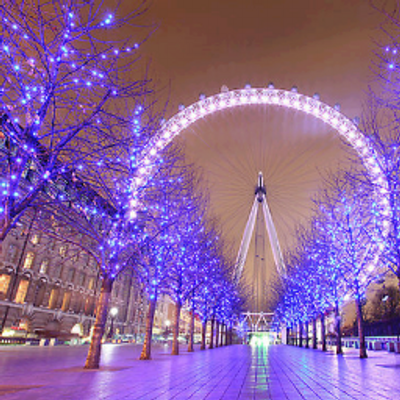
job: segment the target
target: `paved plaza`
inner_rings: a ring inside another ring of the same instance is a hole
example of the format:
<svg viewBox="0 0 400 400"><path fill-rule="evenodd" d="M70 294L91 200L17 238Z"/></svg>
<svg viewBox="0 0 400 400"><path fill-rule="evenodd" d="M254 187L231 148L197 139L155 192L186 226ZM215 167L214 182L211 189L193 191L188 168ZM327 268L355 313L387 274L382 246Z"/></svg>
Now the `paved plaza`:
<svg viewBox="0 0 400 400"><path fill-rule="evenodd" d="M303 349L281 345L266 347L251 347L244 344L191 353L184 352L179 356L170 356L168 347L161 346L155 347L153 361L139 361L140 346L107 344L103 346L102 365L100 371L86 371L82 369L88 346L74 347L0 347L0 400L33 399L77 399L81 400L108 399L139 399L143 400L158 399L194 400L207 399L329 399L358 400L400 399L400 355L390 354L386 352L370 352L368 359L360 360L354 350L348 350L344 356L336 356L333 352L323 353L319 350Z"/></svg>

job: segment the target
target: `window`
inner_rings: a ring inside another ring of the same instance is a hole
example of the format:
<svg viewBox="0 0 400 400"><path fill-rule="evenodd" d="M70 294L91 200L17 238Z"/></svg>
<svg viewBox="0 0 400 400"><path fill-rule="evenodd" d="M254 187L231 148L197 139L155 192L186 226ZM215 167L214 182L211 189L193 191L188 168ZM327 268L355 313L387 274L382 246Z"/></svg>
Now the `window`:
<svg viewBox="0 0 400 400"><path fill-rule="evenodd" d="M42 305L45 294L46 288L46 281L41 279L38 284L36 288L35 296L33 304L34 304L34 306L38 307Z"/></svg>
<svg viewBox="0 0 400 400"><path fill-rule="evenodd" d="M6 274L2 274L1 276L0 274L0 299L5 299L7 295L7 293L11 278L11 276Z"/></svg>
<svg viewBox="0 0 400 400"><path fill-rule="evenodd" d="M40 235L36 233L32 235L30 240L33 245L35 245L39 244L40 240Z"/></svg>
<svg viewBox="0 0 400 400"><path fill-rule="evenodd" d="M32 252L28 252L26 256L24 261L23 268L28 269L30 269L32 266L34 260L35 254Z"/></svg>
<svg viewBox="0 0 400 400"><path fill-rule="evenodd" d="M64 245L60 247L59 250L59 254L63 259L66 255L67 251L67 245Z"/></svg>
<svg viewBox="0 0 400 400"><path fill-rule="evenodd" d="M29 281L25 279L22 279L19 284L17 293L15 298L15 302L20 304L24 303L28 288L29 284Z"/></svg>
<svg viewBox="0 0 400 400"><path fill-rule="evenodd" d="M43 259L40 266L40 270L39 272L43 274L45 274L46 273L48 269L49 261L48 259L44 259L44 261Z"/></svg>
<svg viewBox="0 0 400 400"><path fill-rule="evenodd" d="M55 265L53 268L53 277L56 278L60 278L61 274L62 267L60 266L62 265Z"/></svg>
<svg viewBox="0 0 400 400"><path fill-rule="evenodd" d="M10 244L8 248L7 255L7 261L11 263L15 263L16 262L17 248L15 244Z"/></svg>
<svg viewBox="0 0 400 400"><path fill-rule="evenodd" d="M89 280L88 287L89 290L93 290L94 288L94 279L92 276Z"/></svg>
<svg viewBox="0 0 400 400"><path fill-rule="evenodd" d="M75 270L74 268L70 268L68 272L68 275L67 280L72 283L73 283L75 274Z"/></svg>
<svg viewBox="0 0 400 400"><path fill-rule="evenodd" d="M79 276L79 278L78 285L80 286L84 286L85 282L86 275L82 272L81 272Z"/></svg>
<svg viewBox="0 0 400 400"><path fill-rule="evenodd" d="M49 307L50 309L54 309L57 307L57 303L59 294L59 288L57 287L52 289L49 300Z"/></svg>
<svg viewBox="0 0 400 400"><path fill-rule="evenodd" d="M50 251L54 251L56 243L56 241L54 240L50 240L48 244L48 248Z"/></svg>
<svg viewBox="0 0 400 400"><path fill-rule="evenodd" d="M77 296L74 306L74 312L76 313L80 313L81 311L83 299L83 297L82 293L78 293Z"/></svg>
<svg viewBox="0 0 400 400"><path fill-rule="evenodd" d="M68 291L64 293L63 301L62 306L62 311L67 312L69 309L71 298L71 291Z"/></svg>
<svg viewBox="0 0 400 400"><path fill-rule="evenodd" d="M91 297L87 297L85 302L84 311L85 315L91 315L93 313L94 309L94 299Z"/></svg>

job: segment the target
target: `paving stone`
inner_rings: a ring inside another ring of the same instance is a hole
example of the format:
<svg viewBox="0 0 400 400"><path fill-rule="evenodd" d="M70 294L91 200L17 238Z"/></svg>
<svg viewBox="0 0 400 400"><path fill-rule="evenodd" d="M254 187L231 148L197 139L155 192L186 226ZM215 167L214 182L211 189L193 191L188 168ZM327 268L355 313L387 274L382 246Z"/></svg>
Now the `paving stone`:
<svg viewBox="0 0 400 400"><path fill-rule="evenodd" d="M331 352L286 346L254 347L238 345L191 353L183 352L179 357L169 356L170 349L163 346L154 346L152 361L139 361L140 347L135 345L108 345L103 346L101 369L97 371L82 370L88 346L74 347L14 347L0 348L0 400L15 400L61 399L70 400L154 400L204 400L245 400L249 399L274 400L320 399L325 400L400 400L400 355L386 352L370 352L368 359L360 360L355 350L346 348L346 354L338 356Z"/></svg>

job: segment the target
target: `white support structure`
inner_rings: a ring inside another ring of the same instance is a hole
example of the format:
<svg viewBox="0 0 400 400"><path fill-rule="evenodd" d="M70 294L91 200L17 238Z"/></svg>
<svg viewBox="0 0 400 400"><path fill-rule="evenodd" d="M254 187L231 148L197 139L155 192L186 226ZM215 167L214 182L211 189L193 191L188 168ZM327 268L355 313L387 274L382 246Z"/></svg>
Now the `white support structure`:
<svg viewBox="0 0 400 400"><path fill-rule="evenodd" d="M254 201L250 214L249 218L246 225L241 243L236 261L235 276L236 281L240 280L247 257L248 252L256 220L258 205L257 197Z"/></svg>
<svg viewBox="0 0 400 400"><path fill-rule="evenodd" d="M248 332L265 332L270 330L271 323L274 313L254 312L247 312L242 314L242 318L240 323L242 331L246 330Z"/></svg>
<svg viewBox="0 0 400 400"><path fill-rule="evenodd" d="M247 257L250 243L253 233L257 214L258 206L262 206L266 227L268 234L276 267L281 277L286 276L286 270L277 234L268 205L266 195L266 189L264 185L262 172L259 172L258 179L258 184L255 193L255 198L245 229L239 250L236 262L235 275L236 282L240 280Z"/></svg>
<svg viewBox="0 0 400 400"><path fill-rule="evenodd" d="M280 246L276 230L274 225L265 194L263 196L262 206L266 227L271 245L272 250L275 263L278 271L281 277L286 276L286 271Z"/></svg>

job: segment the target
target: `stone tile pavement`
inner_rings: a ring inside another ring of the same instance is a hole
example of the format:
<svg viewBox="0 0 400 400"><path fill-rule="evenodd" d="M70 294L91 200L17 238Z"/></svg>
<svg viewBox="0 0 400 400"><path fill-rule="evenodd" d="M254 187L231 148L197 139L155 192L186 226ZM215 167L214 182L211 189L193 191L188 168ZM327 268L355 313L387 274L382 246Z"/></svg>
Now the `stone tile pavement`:
<svg viewBox="0 0 400 400"><path fill-rule="evenodd" d="M390 354L386 352L370 352L368 359L360 360L354 350L348 350L344 356L336 356L333 352L323 353L319 350L303 349L281 345L266 347L254 347L238 345L191 353L184 352L179 356L171 356L167 347L155 346L153 361L139 361L140 346L124 344L124 345L107 344L103 346L102 366L99 371L82 370L88 346L74 347L0 347L0 400L66 399L89 400L105 399L110 400L190 399L195 400L271 399L374 400L387 399L400 400L400 355Z"/></svg>

